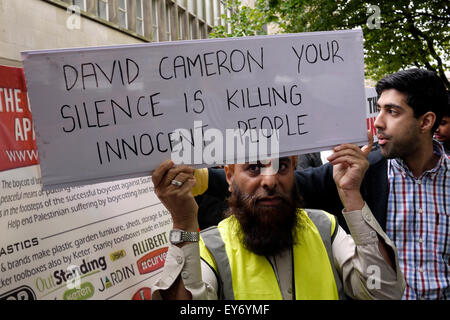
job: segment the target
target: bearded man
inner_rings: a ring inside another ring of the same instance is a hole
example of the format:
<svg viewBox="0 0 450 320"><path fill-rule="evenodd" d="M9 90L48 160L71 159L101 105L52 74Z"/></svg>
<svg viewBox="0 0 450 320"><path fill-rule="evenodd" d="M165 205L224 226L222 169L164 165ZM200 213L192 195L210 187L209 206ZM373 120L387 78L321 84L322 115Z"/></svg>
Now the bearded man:
<svg viewBox="0 0 450 320"><path fill-rule="evenodd" d="M196 185L193 168L185 166L176 166L169 160L161 164L152 175L156 194L171 213L173 221L173 229L170 234L171 245L167 254L164 269L152 290L152 298L177 299L313 299L344 299L348 296L355 299L401 299L404 288L404 280L399 268L396 249L376 221L362 198L359 190L362 179L369 165L366 158L371 147L360 149L354 145L342 145L335 148L335 152L329 159L334 166L334 177L344 207L343 214L351 231L352 236L348 235L338 224L334 216L323 211L302 209L294 174L296 157L286 157L278 159L278 171L273 170L272 163L240 164L226 166L225 171L230 193L228 217L217 226L204 230L199 238L197 216L198 208L190 189Z"/></svg>
<svg viewBox="0 0 450 320"><path fill-rule="evenodd" d="M406 279L406 287L403 299L410 300L437 299L450 300L450 200L450 157L439 142L433 139L433 134L439 126L448 107L448 93L443 82L435 72L413 68L389 75L377 82L376 89L379 96L377 105L379 112L375 124L380 148L368 155L369 167L361 184L362 195L376 219L398 249L401 270ZM347 232L346 219L339 213L342 209L342 204L333 176L333 166L327 164L320 167L295 171L297 185L307 207L325 210L337 215L339 223ZM210 169L202 171L201 177L196 170L199 183L195 194L203 194L220 198L227 190L225 175L223 170ZM439 129L435 138L442 139L445 131Z"/></svg>

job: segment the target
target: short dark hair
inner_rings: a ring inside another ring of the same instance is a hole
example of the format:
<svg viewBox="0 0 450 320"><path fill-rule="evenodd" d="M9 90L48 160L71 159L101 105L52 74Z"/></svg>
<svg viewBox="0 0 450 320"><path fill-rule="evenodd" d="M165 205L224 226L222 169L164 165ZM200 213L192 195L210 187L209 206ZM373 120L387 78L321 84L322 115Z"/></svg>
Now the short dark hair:
<svg viewBox="0 0 450 320"><path fill-rule="evenodd" d="M384 90L395 89L407 95L407 104L413 109L415 118L418 118L427 112L432 111L436 116L436 120L432 129L431 134L437 129L448 105L448 97L445 85L438 75L434 72L423 69L414 68L397 72L389 75L379 81L375 88L379 97Z"/></svg>

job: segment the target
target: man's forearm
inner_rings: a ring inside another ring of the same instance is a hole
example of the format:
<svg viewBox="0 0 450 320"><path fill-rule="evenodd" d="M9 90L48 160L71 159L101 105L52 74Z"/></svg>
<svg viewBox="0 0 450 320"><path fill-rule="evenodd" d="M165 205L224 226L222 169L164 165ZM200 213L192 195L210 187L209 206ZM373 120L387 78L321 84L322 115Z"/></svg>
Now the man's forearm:
<svg viewBox="0 0 450 320"><path fill-rule="evenodd" d="M344 206L344 212L350 212L360 210L364 207L365 203L359 191L353 191L355 190L349 191L343 190L338 188L341 200ZM395 266L392 260L393 254L392 249L387 246L382 238L378 236L378 247L383 257L387 264L389 264L395 271Z"/></svg>
<svg viewBox="0 0 450 320"><path fill-rule="evenodd" d="M363 208L365 203L360 192L359 191L351 190L352 191L345 190L338 188L338 190L342 203L343 203L345 212L360 210Z"/></svg>
<svg viewBox="0 0 450 320"><path fill-rule="evenodd" d="M346 220L352 235L352 241L355 247L348 245L348 249L344 250L346 254L340 256L336 255L338 262L343 271L343 281L354 297L361 299L400 299L402 295L405 286L403 277L399 268L394 245L381 228L368 207L365 203L362 210L358 210L343 212L343 215ZM352 256L351 261L347 259ZM337 245L333 242L333 246Z"/></svg>

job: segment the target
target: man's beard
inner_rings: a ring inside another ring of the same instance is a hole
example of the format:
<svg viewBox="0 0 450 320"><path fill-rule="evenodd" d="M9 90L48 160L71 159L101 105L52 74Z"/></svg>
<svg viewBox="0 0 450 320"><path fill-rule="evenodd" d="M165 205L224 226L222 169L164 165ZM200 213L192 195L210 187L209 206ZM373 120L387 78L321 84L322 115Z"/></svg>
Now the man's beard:
<svg viewBox="0 0 450 320"><path fill-rule="evenodd" d="M402 137L402 140L399 140L385 134L383 130L378 130L378 134L382 134L389 139L388 145L380 146L380 150L382 154L385 158L390 159L398 158L405 159L412 155L414 155L419 146L418 145L420 140L417 134L415 134L417 129L413 126L409 131L409 135L406 137Z"/></svg>
<svg viewBox="0 0 450 320"><path fill-rule="evenodd" d="M295 183L290 195L283 194L275 190L263 191L253 195L246 194L240 190L233 181L233 191L231 196L228 200L229 207L228 211L228 215L233 214L239 223L242 231L239 235L240 239L246 248L256 254L266 256L272 256L280 253L284 250L292 247L296 240L297 230L299 225L299 221L296 208L301 207L302 200ZM278 206L266 206L258 204L258 200L268 196L273 196L280 197L282 200Z"/></svg>

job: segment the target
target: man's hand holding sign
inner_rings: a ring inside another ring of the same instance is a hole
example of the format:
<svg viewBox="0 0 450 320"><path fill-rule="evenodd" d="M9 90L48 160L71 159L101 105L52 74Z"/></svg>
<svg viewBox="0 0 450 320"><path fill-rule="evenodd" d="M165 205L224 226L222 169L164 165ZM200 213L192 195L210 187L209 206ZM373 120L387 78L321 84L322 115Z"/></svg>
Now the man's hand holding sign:
<svg viewBox="0 0 450 320"><path fill-rule="evenodd" d="M171 212L173 223L173 228L188 231L198 231L197 217L198 207L191 190L195 185L196 181L193 174L195 169L183 165L179 166L175 166L171 160L166 160L153 172L152 177L153 183L155 187L155 192L158 197L165 206Z"/></svg>

